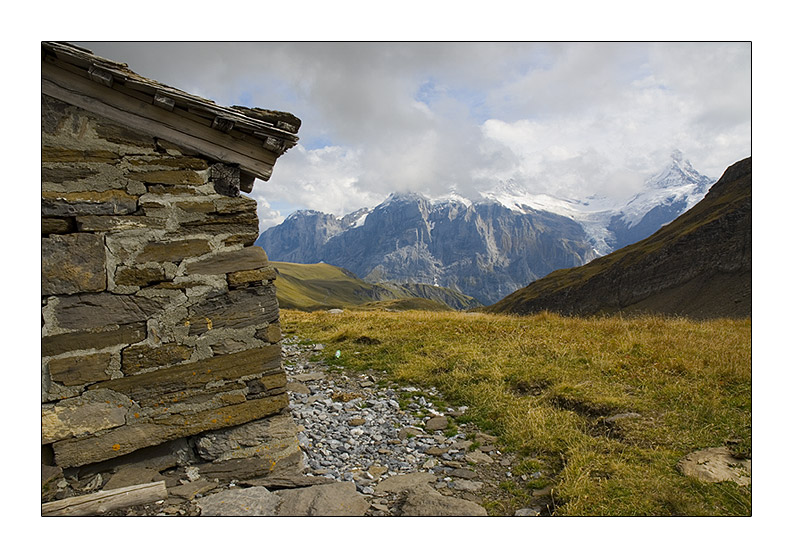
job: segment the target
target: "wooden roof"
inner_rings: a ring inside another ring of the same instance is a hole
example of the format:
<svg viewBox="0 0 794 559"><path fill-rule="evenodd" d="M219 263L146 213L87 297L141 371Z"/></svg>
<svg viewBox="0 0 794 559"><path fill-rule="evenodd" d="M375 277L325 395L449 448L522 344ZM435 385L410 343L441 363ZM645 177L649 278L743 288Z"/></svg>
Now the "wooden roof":
<svg viewBox="0 0 794 559"><path fill-rule="evenodd" d="M66 43L42 42L42 93L190 149L221 162L238 165L242 171L263 180L269 180L276 159L288 149L296 145L301 121L291 113L238 106L226 107L136 74L127 65L102 58L83 48Z"/></svg>

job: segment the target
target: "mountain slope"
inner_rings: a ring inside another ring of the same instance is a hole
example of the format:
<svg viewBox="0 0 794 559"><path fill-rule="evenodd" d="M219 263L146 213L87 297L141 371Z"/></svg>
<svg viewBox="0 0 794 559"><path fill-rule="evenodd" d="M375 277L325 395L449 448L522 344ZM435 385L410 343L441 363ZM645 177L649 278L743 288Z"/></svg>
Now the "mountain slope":
<svg viewBox="0 0 794 559"><path fill-rule="evenodd" d="M618 202L602 196L592 196L583 200L557 198L546 194L529 194L526 186L510 181L497 184L474 203L451 192L447 198L431 200L421 194L394 194L374 209L363 208L340 218L317 211L303 210L290 215L283 223L265 231L256 242L275 260L302 263L324 262L347 269L369 282L418 283L452 288L490 304L557 269L577 266L646 237L674 219L702 199L713 180L698 173L679 151L675 151L666 167L645 182L642 190L631 199Z"/></svg>
<svg viewBox="0 0 794 559"><path fill-rule="evenodd" d="M578 268L556 271L485 309L489 311L524 314L546 310L568 315L622 312L632 313L649 312L704 318L719 317L743 317L751 315L751 181L751 158L732 164L698 204L648 238L607 255Z"/></svg>
<svg viewBox="0 0 794 559"><path fill-rule="evenodd" d="M370 283L419 283L452 288L486 303L494 302L530 281L559 268L583 264L596 256L587 241L584 229L571 219L547 212L531 210L518 212L492 201L470 204L454 201L435 203L418 194L392 196L367 214L358 212L356 220L312 212L300 212L292 215L282 225L266 230L257 241L274 260L308 263L326 262L349 270Z"/></svg>
<svg viewBox="0 0 794 559"><path fill-rule="evenodd" d="M275 283L277 297L281 308L297 309L310 311L322 309L359 307L377 302L387 302L386 307L405 308L468 309L480 305L476 300L450 289L418 284L374 284L363 281L349 271L323 263L311 264L300 264L285 262L271 262L277 273Z"/></svg>

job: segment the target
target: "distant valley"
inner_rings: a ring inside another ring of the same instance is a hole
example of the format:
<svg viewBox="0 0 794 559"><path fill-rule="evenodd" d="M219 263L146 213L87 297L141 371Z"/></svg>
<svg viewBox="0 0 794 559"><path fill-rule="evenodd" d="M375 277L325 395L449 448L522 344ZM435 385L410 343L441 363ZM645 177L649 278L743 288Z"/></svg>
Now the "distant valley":
<svg viewBox="0 0 794 559"><path fill-rule="evenodd" d="M285 262L270 262L277 274L275 282L277 296L280 308L310 311L337 308L361 308L403 310L465 310L480 306L476 300L451 289L419 284L400 284L390 283L374 284L363 281L349 271L323 263L313 264L300 264Z"/></svg>
<svg viewBox="0 0 794 559"><path fill-rule="evenodd" d="M700 201L714 181L696 171L680 152L674 152L669 165L647 181L642 191L619 207L604 199L566 200L528 193L514 184L499 184L477 201L466 200L454 195L442 200L432 200L420 194L395 194L373 209L363 208L342 217L310 210L297 211L279 225L266 230L256 242L275 261L312 264L323 262L349 270L365 282L374 283L421 284L452 289L472 297L483 304L492 304L556 270L584 265L596 258L647 237Z"/></svg>

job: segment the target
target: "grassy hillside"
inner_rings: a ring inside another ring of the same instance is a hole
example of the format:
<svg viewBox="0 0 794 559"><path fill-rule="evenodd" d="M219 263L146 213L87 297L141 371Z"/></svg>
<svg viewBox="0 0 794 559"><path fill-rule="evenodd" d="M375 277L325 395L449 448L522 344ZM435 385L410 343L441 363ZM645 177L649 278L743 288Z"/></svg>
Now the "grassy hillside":
<svg viewBox="0 0 794 559"><path fill-rule="evenodd" d="M704 318L749 316L751 311L751 160L746 159L730 167L701 202L650 237L579 267L555 271L485 309L489 311L522 314L547 310L563 314L630 313L656 313Z"/></svg>
<svg viewBox="0 0 794 559"><path fill-rule="evenodd" d="M441 388L450 405L469 405L469 411L457 422L473 422L497 435L503 448L519 453L523 460L513 472L543 472L542 483L552 482L557 515L631 516L636 515L751 515L751 489L728 482L711 484L683 476L676 469L677 462L690 451L731 443L739 454L751 453L751 320L718 320L697 322L681 318L564 318L547 312L524 317L478 313L350 311L338 315L284 311L281 318L285 333L325 344L326 358L341 350L340 364L352 368L386 370L394 381ZM492 514L508 514L525 504L539 481L529 476L509 483L512 501L485 503ZM354 343L361 335L379 339L380 344L364 345ZM619 421L606 422L613 415L631 412L638 415Z"/></svg>
<svg viewBox="0 0 794 559"><path fill-rule="evenodd" d="M364 305L374 308L445 310L451 310L451 306L458 308L470 308L476 305L474 299L451 289L415 284L371 284L360 279L350 272L343 269L323 263L313 264L301 264L282 262L270 262L277 272L275 284L280 307L285 309L314 310L337 308L352 308Z"/></svg>

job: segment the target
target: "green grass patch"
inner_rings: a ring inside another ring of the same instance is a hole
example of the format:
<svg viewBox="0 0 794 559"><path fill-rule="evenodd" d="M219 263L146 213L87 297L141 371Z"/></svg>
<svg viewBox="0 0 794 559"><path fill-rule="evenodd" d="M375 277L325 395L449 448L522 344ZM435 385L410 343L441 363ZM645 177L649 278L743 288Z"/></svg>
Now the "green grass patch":
<svg viewBox="0 0 794 559"><path fill-rule="evenodd" d="M696 321L655 317L564 318L548 313L521 317L473 313L353 311L337 314L282 311L285 330L325 345L324 358L355 370L384 370L392 380L426 389L437 387L443 394L437 405L425 391L422 395L443 410L447 404L469 406L457 423L472 423L499 437L500 444L523 457L516 474L542 472L531 484L517 482L513 496L519 501L537 484L555 483L555 514L612 516L750 515L750 489L730 483L708 484L682 476L674 466L685 455L697 449L723 445L730 439L746 454L751 455L751 320ZM639 414L613 425L606 422L609 416L626 413ZM364 336L379 340L377 344L355 343ZM506 504L492 503L489 510L497 511ZM331 359L338 349L343 358Z"/></svg>

